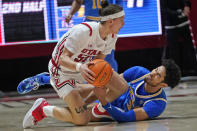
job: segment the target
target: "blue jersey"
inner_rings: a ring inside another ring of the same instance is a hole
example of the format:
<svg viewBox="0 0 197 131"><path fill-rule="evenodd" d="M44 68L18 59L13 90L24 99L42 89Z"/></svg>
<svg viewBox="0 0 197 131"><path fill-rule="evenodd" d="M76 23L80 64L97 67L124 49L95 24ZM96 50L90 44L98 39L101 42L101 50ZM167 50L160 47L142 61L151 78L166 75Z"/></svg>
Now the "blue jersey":
<svg viewBox="0 0 197 131"><path fill-rule="evenodd" d="M93 16L98 17L99 16L98 12L99 8L101 8L100 2L102 1L100 0L84 0L85 12L85 16Z"/></svg>
<svg viewBox="0 0 197 131"><path fill-rule="evenodd" d="M135 66L125 71L123 74L124 79L128 82L129 86L129 89L122 95L117 99L111 103L111 104L124 110L125 112L129 112L130 110L135 108L142 107L150 118L156 117L160 115L165 109L167 100L166 101L166 96L164 91L161 89L155 93L147 93L144 88L144 83L145 85L144 79L147 74L151 72L145 68L139 66Z"/></svg>
<svg viewBox="0 0 197 131"><path fill-rule="evenodd" d="M99 16L99 12L98 14L100 7L101 9L101 1L103 0L84 0L85 12L85 16L91 16L98 17ZM115 4L119 4L119 6L122 2L122 0L108 0L108 3Z"/></svg>

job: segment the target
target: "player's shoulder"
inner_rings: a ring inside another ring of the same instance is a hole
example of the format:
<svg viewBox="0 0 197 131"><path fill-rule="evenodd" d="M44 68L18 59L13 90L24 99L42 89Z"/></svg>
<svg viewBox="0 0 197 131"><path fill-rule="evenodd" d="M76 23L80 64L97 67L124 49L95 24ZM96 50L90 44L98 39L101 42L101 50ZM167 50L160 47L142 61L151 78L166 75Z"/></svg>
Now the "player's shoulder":
<svg viewBox="0 0 197 131"><path fill-rule="evenodd" d="M80 29L77 31L84 32L89 32L89 33L91 36L94 31L95 33L95 29L96 31L99 27L99 23L95 22L85 22L81 23L75 26L77 27L74 27Z"/></svg>
<svg viewBox="0 0 197 131"><path fill-rule="evenodd" d="M98 23L84 22L79 24L78 24L72 27L67 33L67 34L71 34L75 36L87 37L92 36L93 33L95 29L95 27L97 24Z"/></svg>
<svg viewBox="0 0 197 131"><path fill-rule="evenodd" d="M84 25L87 27L90 26L88 27L94 28L99 27L99 23L94 21L90 21L92 22L83 22L77 25L85 26Z"/></svg>
<svg viewBox="0 0 197 131"><path fill-rule="evenodd" d="M85 27L92 28L94 30L99 28L99 23L94 21L90 22L84 22L80 24L87 26Z"/></svg>
<svg viewBox="0 0 197 131"><path fill-rule="evenodd" d="M134 70L143 71L149 73L150 71L150 70L144 67L140 66L134 66L130 68Z"/></svg>

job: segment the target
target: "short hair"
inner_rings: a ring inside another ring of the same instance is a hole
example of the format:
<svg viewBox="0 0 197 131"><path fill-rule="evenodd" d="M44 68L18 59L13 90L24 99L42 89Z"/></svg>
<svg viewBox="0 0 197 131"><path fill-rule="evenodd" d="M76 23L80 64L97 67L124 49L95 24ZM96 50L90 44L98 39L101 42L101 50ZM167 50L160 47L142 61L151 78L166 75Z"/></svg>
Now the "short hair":
<svg viewBox="0 0 197 131"><path fill-rule="evenodd" d="M175 60L169 59L164 59L163 61L162 59L162 64L165 68L166 72L166 75L164 79L164 82L168 84L169 87L173 88L177 85L178 85L179 82L181 77L181 72L179 66L173 61Z"/></svg>
<svg viewBox="0 0 197 131"><path fill-rule="evenodd" d="M109 4L107 0L103 0L102 2L101 0L101 7L103 7L99 9L99 15L102 16L106 16L114 14L119 12L123 10L123 7L119 6L121 5L113 4ZM101 21L101 24L105 23L105 21Z"/></svg>

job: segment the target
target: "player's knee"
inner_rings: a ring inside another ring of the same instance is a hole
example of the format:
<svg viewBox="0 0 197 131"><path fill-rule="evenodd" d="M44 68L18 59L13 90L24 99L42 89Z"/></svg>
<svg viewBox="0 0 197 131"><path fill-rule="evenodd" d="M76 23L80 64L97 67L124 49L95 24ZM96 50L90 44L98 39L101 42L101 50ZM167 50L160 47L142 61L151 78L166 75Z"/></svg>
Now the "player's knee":
<svg viewBox="0 0 197 131"><path fill-rule="evenodd" d="M79 90L72 90L69 94L63 97L63 99L68 104L69 104L68 101L70 101L72 99L72 100L76 98L79 98L80 99L79 97L80 96ZM76 102L76 100L74 100ZM68 106L70 106L68 105ZM72 104L72 103L71 103Z"/></svg>

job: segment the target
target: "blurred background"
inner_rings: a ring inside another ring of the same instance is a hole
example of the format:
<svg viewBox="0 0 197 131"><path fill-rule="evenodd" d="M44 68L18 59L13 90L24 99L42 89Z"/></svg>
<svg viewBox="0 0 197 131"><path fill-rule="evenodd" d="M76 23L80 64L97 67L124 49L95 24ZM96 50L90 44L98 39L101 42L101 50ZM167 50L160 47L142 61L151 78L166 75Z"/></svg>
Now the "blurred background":
<svg viewBox="0 0 197 131"><path fill-rule="evenodd" d="M84 5L79 10L73 17L73 18L69 24L65 23L65 18L71 8L72 0L1 0L0 3L0 73L0 91L5 92L16 91L16 88L20 81L26 78L42 72L48 72L48 63L51 58L52 52L59 38L73 26L82 22L84 18ZM162 10L161 0L122 0L122 5L125 11L125 24L118 35L119 36L116 47L115 56L119 66L118 72L120 73L129 67L138 65L143 66L151 70L161 64L161 60L165 57L164 49L166 48L167 42L164 28L165 14ZM192 34L193 45L195 50L197 37L197 15L196 16L197 8L197 0L190 0L192 6L189 19L190 21L190 30ZM197 76L195 71L187 74L183 74L183 76Z"/></svg>

